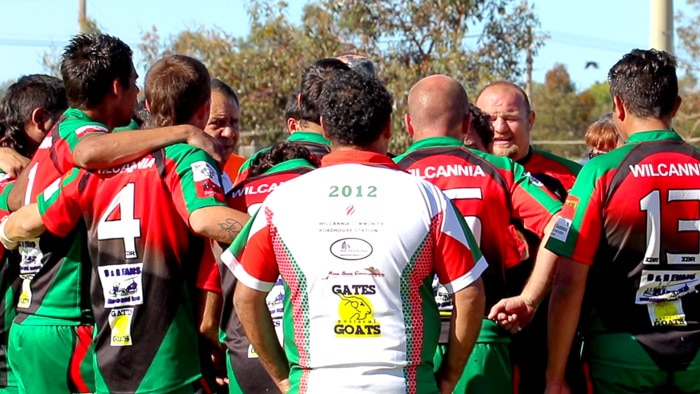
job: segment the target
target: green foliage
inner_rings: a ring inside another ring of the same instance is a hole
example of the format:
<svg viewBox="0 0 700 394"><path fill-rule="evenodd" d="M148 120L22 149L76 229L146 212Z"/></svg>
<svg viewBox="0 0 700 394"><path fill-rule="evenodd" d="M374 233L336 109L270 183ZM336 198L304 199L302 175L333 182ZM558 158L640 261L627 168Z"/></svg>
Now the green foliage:
<svg viewBox="0 0 700 394"><path fill-rule="evenodd" d="M533 107L536 112L535 124L533 130L533 140L583 140L587 126L598 118L597 108L599 108L602 94L596 85L580 94L576 94L576 86L572 83L565 65L557 64L546 74L545 84L535 84L533 88ZM561 156L575 159L582 156L588 150L584 144L552 144L542 146L543 148Z"/></svg>
<svg viewBox="0 0 700 394"><path fill-rule="evenodd" d="M676 31L681 50L678 58L679 68L684 72L679 81L679 93L683 100L682 104L674 121L674 128L682 135L687 138L695 138L700 137L700 88L698 84L698 73L699 69L697 65L700 60L700 8L700 0L686 0L692 10L690 14L679 12L676 16Z"/></svg>
<svg viewBox="0 0 700 394"><path fill-rule="evenodd" d="M247 5L250 19L251 31L246 38L232 37L217 29L202 29L187 31L162 41L155 28L144 35L144 41L139 47L145 55L147 66L164 54L176 52L195 56L207 64L212 74L233 86L241 96L243 128L259 134L259 143L265 145L285 136L283 115L287 97L297 89L302 69L317 59L349 53L363 54L375 62L379 76L394 96L393 138L389 150L400 154L411 142L403 128L402 120L410 87L421 78L430 74L441 73L456 77L473 96L482 85L499 79L520 80L524 72L522 61L526 49L530 44L535 52L542 44L542 39L533 39L529 32L538 27L539 22L532 9L523 2L512 0L381 0L368 2L363 0L318 0L305 5L300 25L293 23L285 16L289 6L283 1L249 0Z"/></svg>

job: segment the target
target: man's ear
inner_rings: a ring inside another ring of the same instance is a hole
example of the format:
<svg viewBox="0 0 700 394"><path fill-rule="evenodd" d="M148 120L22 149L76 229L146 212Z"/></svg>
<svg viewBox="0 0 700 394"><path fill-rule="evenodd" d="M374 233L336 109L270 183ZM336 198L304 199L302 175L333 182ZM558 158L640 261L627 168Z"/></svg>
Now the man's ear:
<svg viewBox="0 0 700 394"><path fill-rule="evenodd" d="M115 96L120 96L124 90L125 90L120 81L118 78L113 79L112 92Z"/></svg>
<svg viewBox="0 0 700 394"><path fill-rule="evenodd" d="M458 138L462 140L467 137L471 129L472 117L471 113L468 112L464 118L462 122L461 132L461 136L462 137Z"/></svg>
<svg viewBox="0 0 700 394"><path fill-rule="evenodd" d="M383 130L382 131L382 136L388 140L390 140L392 135L391 121L391 117L387 122Z"/></svg>
<svg viewBox="0 0 700 394"><path fill-rule="evenodd" d="M404 117L404 124L407 132L413 139L414 137L414 129L413 127L411 118L409 114L405 114Z"/></svg>
<svg viewBox="0 0 700 394"><path fill-rule="evenodd" d="M330 136L327 131L323 117L322 115L320 118L320 124L322 128L324 138L330 140Z"/></svg>
<svg viewBox="0 0 700 394"><path fill-rule="evenodd" d="M30 117L30 122L34 124L34 126L40 130L45 133L47 131L44 126L47 116L46 112L43 108L39 107L33 110Z"/></svg>
<svg viewBox="0 0 700 394"><path fill-rule="evenodd" d="M151 112L151 107L149 101L146 99L144 99L144 104L146 109L150 114Z"/></svg>
<svg viewBox="0 0 700 394"><path fill-rule="evenodd" d="M535 111L530 111L530 112L528 116L528 123L530 131L532 130L535 121L536 115Z"/></svg>
<svg viewBox="0 0 700 394"><path fill-rule="evenodd" d="M672 117L675 117L678 111L682 104L682 98L679 96L677 96L672 113Z"/></svg>
<svg viewBox="0 0 700 394"><path fill-rule="evenodd" d="M624 105L624 103L619 96L614 96L612 97L613 103L613 117L617 118L620 122L624 121L626 117L626 109Z"/></svg>
<svg viewBox="0 0 700 394"><path fill-rule="evenodd" d="M295 132L299 130L299 128L297 120L291 117L286 120L286 126L289 133L292 134Z"/></svg>

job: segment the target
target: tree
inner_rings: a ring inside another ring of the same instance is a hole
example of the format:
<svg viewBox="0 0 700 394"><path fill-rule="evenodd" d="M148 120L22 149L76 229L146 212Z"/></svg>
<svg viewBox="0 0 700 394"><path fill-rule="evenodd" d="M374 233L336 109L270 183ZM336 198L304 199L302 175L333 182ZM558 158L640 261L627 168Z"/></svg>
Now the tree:
<svg viewBox="0 0 700 394"><path fill-rule="evenodd" d="M674 127L684 138L695 138L700 137L700 89L698 85L698 69L697 65L700 60L700 19L700 0L686 0L692 11L688 15L680 11L676 14L677 35L680 39L680 54L678 58L679 66L683 73L679 81L679 93L683 100L682 104L674 121Z"/></svg>
<svg viewBox="0 0 700 394"><path fill-rule="evenodd" d="M533 140L576 140L581 141L589 124L597 119L598 115L594 111L598 104L595 93L587 90L577 95L575 86L572 82L564 64L556 64L553 68L546 73L545 84L535 84L533 95L536 112L536 119L533 131ZM586 150L585 144L559 144L546 146L546 149L561 156L573 158L581 157Z"/></svg>
<svg viewBox="0 0 700 394"><path fill-rule="evenodd" d="M186 31L162 41L155 28L146 34L140 49L146 54L147 66L163 54L177 52L194 56L206 63L212 74L235 87L241 95L244 128L259 133L265 145L284 135L282 115L287 98L298 87L300 70L317 59L349 53L363 54L376 62L381 78L395 98L391 152L402 153L411 140L403 129L402 120L410 87L422 77L441 72L458 78L472 95L484 84L498 79L519 80L523 74L523 56L528 45L535 51L542 45L542 39L533 40L527 32L539 26L538 19L524 1L506 0L439 0L425 1L413 0L341 1L319 0L305 6L300 24L291 23L286 16L287 5L284 1L250 0L247 6L252 27L247 37L237 38L215 29Z"/></svg>

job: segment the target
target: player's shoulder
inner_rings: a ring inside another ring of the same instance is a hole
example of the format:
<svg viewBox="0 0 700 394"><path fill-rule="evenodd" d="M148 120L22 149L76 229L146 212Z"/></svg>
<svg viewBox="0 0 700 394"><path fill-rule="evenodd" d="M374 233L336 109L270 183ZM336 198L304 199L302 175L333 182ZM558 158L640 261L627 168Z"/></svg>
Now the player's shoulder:
<svg viewBox="0 0 700 394"><path fill-rule="evenodd" d="M81 110L74 108L69 108L64 113L57 126L59 138L66 139L74 136L79 138L85 135L97 132L100 133L108 133L109 131L108 127L102 123L91 119L83 112Z"/></svg>
<svg viewBox="0 0 700 394"><path fill-rule="evenodd" d="M559 164L564 167L570 172L574 175L578 174L582 168L582 165L573 161L546 151L538 149L533 147L533 153L548 161L554 162Z"/></svg>

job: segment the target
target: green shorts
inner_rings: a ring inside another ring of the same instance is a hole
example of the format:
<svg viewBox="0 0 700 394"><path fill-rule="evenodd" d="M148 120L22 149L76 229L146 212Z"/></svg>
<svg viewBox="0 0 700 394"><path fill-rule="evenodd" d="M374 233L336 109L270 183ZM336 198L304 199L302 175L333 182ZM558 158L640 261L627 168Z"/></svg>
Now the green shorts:
<svg viewBox="0 0 700 394"><path fill-rule="evenodd" d="M237 379L232 367L231 362L231 358L229 353L227 349L226 354L226 358L227 376L229 380L229 394L244 394L242 389L238 383Z"/></svg>
<svg viewBox="0 0 700 394"><path fill-rule="evenodd" d="M45 325L26 325L15 322L11 327L9 337L8 356L9 362L17 377L19 393L57 393L89 393L95 391L95 376L93 368L94 348L92 341L93 331L93 326Z"/></svg>
<svg viewBox="0 0 700 394"><path fill-rule="evenodd" d="M584 359L589 363L591 379L595 392L601 394L646 393L700 393L700 353L696 357L688 369L684 371L661 371L631 333L607 333L603 334L589 335L584 343Z"/></svg>
<svg viewBox="0 0 700 394"><path fill-rule="evenodd" d="M463 372L453 392L458 393L498 393L508 394L513 392L513 377L509 346L510 344L509 336L499 328L495 322L484 319L479 336ZM435 372L439 369L446 351L446 345L439 344L434 358Z"/></svg>

